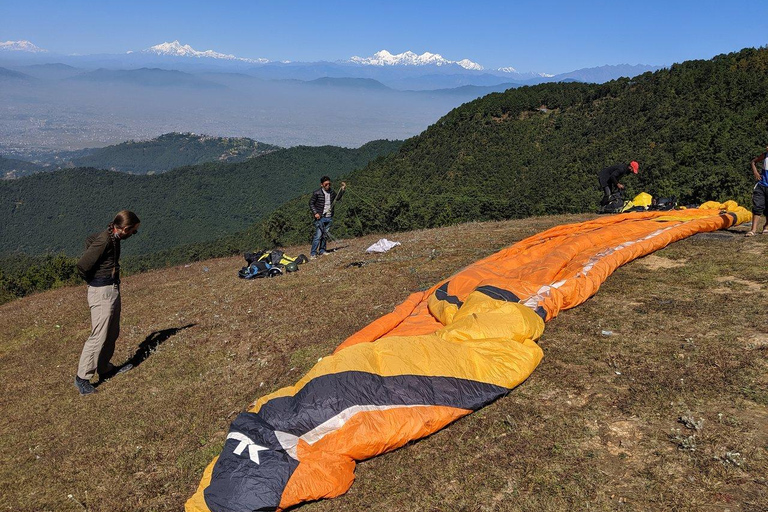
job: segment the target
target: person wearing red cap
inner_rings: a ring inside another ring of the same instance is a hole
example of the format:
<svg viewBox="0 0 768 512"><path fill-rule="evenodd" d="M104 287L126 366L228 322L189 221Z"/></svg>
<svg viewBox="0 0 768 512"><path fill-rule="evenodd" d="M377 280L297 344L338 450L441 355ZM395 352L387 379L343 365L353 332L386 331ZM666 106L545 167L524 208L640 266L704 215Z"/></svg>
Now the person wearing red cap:
<svg viewBox="0 0 768 512"><path fill-rule="evenodd" d="M639 165L636 161L632 161L628 164L617 164L604 168L598 174L599 183L604 195L600 204L604 206L611 202L612 197L620 194L624 187L619 181L620 178L631 173L637 174L639 169Z"/></svg>

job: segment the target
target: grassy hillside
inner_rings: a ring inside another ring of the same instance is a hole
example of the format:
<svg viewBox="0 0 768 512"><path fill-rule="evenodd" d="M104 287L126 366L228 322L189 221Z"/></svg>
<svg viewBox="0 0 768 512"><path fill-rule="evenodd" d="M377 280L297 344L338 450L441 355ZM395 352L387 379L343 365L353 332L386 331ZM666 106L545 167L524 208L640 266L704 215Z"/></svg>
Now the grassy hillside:
<svg viewBox="0 0 768 512"><path fill-rule="evenodd" d="M297 147L273 152L258 158L231 164L210 163L177 169L160 175L142 176L92 169L73 169L35 175L15 180L0 181L0 255L15 252L34 253L62 251L69 255L79 255L86 235L106 226L116 212L125 208L135 211L142 220L141 233L125 245L125 255L148 253L180 245L215 239L249 226L291 197L315 189L322 175L338 176L362 167L372 159L396 150L402 142L375 141L356 149L333 147Z"/></svg>
<svg viewBox="0 0 768 512"><path fill-rule="evenodd" d="M744 226L729 231L697 235L619 269L590 301L550 321L540 342L546 356L532 376L508 396L426 439L358 465L353 489L342 497L299 507L308 512L463 510L468 511L763 510L768 498L768 372L764 309L768 287L763 265L768 237L743 238ZM0 503L10 511L178 511L198 484L203 468L221 449L231 420L255 398L291 384L346 337L393 308L411 292L423 289L478 259L551 226L587 218L573 215L464 225L397 234L403 245L384 255L366 255L363 251L377 236L344 241L340 250L302 266L299 272L271 280L245 281L235 278L243 258L225 258L131 276L124 280L122 333L114 360L139 362L135 370L100 385L96 396L80 397L72 383L79 353L90 327L84 287L70 287L39 294L0 306L0 375L4 384L0 422Z"/></svg>
<svg viewBox="0 0 768 512"><path fill-rule="evenodd" d="M213 137L188 133L169 133L148 141L132 141L93 150L88 155L72 159L70 164L76 167L89 167L140 174L164 172L175 168L209 162L240 162L281 148L246 138L233 138Z"/></svg>
<svg viewBox="0 0 768 512"><path fill-rule="evenodd" d="M623 179L630 198L643 190L656 197L676 196L683 204L732 199L749 206L753 181L748 161L765 148L768 125L768 90L764 85L768 78L768 48L750 49L704 61L691 61L633 78L601 84L560 83L518 88L484 97L456 108L420 135L406 141L398 153L369 164L366 168L347 177L350 193L339 209L336 232L354 234L431 227L466 221L517 218L535 215L596 211L600 195L595 174L605 166L636 159L640 164L640 175ZM266 230L270 238L292 244L305 237L304 219L297 213L304 210L305 197L276 210Z"/></svg>

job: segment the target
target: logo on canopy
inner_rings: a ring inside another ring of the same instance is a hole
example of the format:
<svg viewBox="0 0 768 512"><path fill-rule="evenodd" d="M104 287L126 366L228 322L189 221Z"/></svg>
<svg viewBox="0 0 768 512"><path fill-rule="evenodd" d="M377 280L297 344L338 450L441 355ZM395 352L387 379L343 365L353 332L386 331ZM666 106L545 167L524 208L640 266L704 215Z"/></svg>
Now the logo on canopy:
<svg viewBox="0 0 768 512"><path fill-rule="evenodd" d="M241 455L247 446L248 450L248 454L250 459L257 464L260 464L259 455L259 451L266 450L269 448L258 445L252 440L244 434L237 432L230 432L227 437L227 439L234 439L240 442L235 448L233 452L237 455Z"/></svg>

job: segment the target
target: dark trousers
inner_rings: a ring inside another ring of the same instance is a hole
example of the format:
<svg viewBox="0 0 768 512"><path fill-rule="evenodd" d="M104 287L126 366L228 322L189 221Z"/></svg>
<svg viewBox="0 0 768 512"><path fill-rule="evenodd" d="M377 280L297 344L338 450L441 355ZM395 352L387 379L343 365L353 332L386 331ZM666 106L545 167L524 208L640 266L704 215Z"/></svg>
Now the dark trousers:
<svg viewBox="0 0 768 512"><path fill-rule="evenodd" d="M601 206L604 206L608 204L618 197L622 197L621 191L618 187L614 186L609 186L607 185L602 187L603 192L603 196L600 203Z"/></svg>
<svg viewBox="0 0 768 512"><path fill-rule="evenodd" d="M753 190L752 200L753 204L752 209L752 214L756 216L762 215L765 212L766 204L768 197L768 187L764 186L757 182Z"/></svg>

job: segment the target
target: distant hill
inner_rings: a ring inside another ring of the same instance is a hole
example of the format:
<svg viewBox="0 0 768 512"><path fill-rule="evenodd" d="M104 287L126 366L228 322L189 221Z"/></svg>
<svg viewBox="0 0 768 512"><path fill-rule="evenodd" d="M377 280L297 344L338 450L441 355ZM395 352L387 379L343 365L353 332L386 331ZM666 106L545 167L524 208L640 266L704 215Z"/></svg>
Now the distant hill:
<svg viewBox="0 0 768 512"><path fill-rule="evenodd" d="M226 88L221 84L210 81L185 72L155 68L144 68L132 70L113 70L101 68L97 70L70 77L68 80L96 83L104 83L151 87L176 87L198 89L207 89Z"/></svg>
<svg viewBox="0 0 768 512"><path fill-rule="evenodd" d="M17 159L7 158L0 156L0 178L6 179L15 178L47 170L44 166L39 165L29 162Z"/></svg>
<svg viewBox="0 0 768 512"><path fill-rule="evenodd" d="M16 71L2 67L0 67L0 81L19 81L21 82L26 81L30 81L34 80L34 78L26 74Z"/></svg>
<svg viewBox="0 0 768 512"><path fill-rule="evenodd" d="M26 66L22 68L23 72L36 78L46 80L56 80L65 79L83 73L85 70L64 64L58 63L49 63L47 64L37 64Z"/></svg>
<svg viewBox="0 0 768 512"><path fill-rule="evenodd" d="M259 142L246 138L233 138L215 137L186 133L169 133L147 141L130 141L120 144L92 150L90 154L70 160L69 165L77 167L90 167L139 174L164 172L174 168L208 162L238 162L279 149L280 147Z"/></svg>
<svg viewBox="0 0 768 512"><path fill-rule="evenodd" d="M480 73L474 72L470 74L466 73L448 74L433 74L411 77L405 77L387 81L387 85L396 89L405 90L433 91L438 90L454 90L458 88L476 86L480 89L488 87L496 87L502 84L514 84L507 87L531 84L528 80L537 80L529 79L525 81L516 76L498 72L492 73Z"/></svg>
<svg viewBox="0 0 768 512"><path fill-rule="evenodd" d="M623 64L621 65L609 65L591 68L586 68L556 75L550 78L543 79L542 81L554 81L558 82L573 81L577 81L595 83L602 83L622 77L627 77L631 78L650 71L652 72L661 69L661 66L639 65L631 65Z"/></svg>
<svg viewBox="0 0 768 512"><path fill-rule="evenodd" d="M125 208L133 210L142 218L142 231L126 245L126 255L159 251L180 245L216 239L255 223L288 199L313 190L322 175L338 176L362 167L371 160L397 150L401 141L375 141L356 149L301 146L277 151L238 163L210 163L181 168L161 174L140 176L88 168L67 169L51 173L41 173L20 179L0 181L0 255L20 252L34 255L62 251L69 255L79 255L85 236L106 226L116 212Z"/></svg>
<svg viewBox="0 0 768 512"><path fill-rule="evenodd" d="M458 87L445 89L429 90L417 91L418 93L428 95L432 94L439 95L450 95L463 96L472 98L476 98L482 96L495 92L503 92L511 88L521 87L521 84L517 83L503 83L501 84L488 86L466 85Z"/></svg>
<svg viewBox="0 0 768 512"><path fill-rule="evenodd" d="M373 79L363 78L342 78L324 77L308 81L307 84L311 85L322 86L350 87L354 88L388 90L390 88L378 81Z"/></svg>

